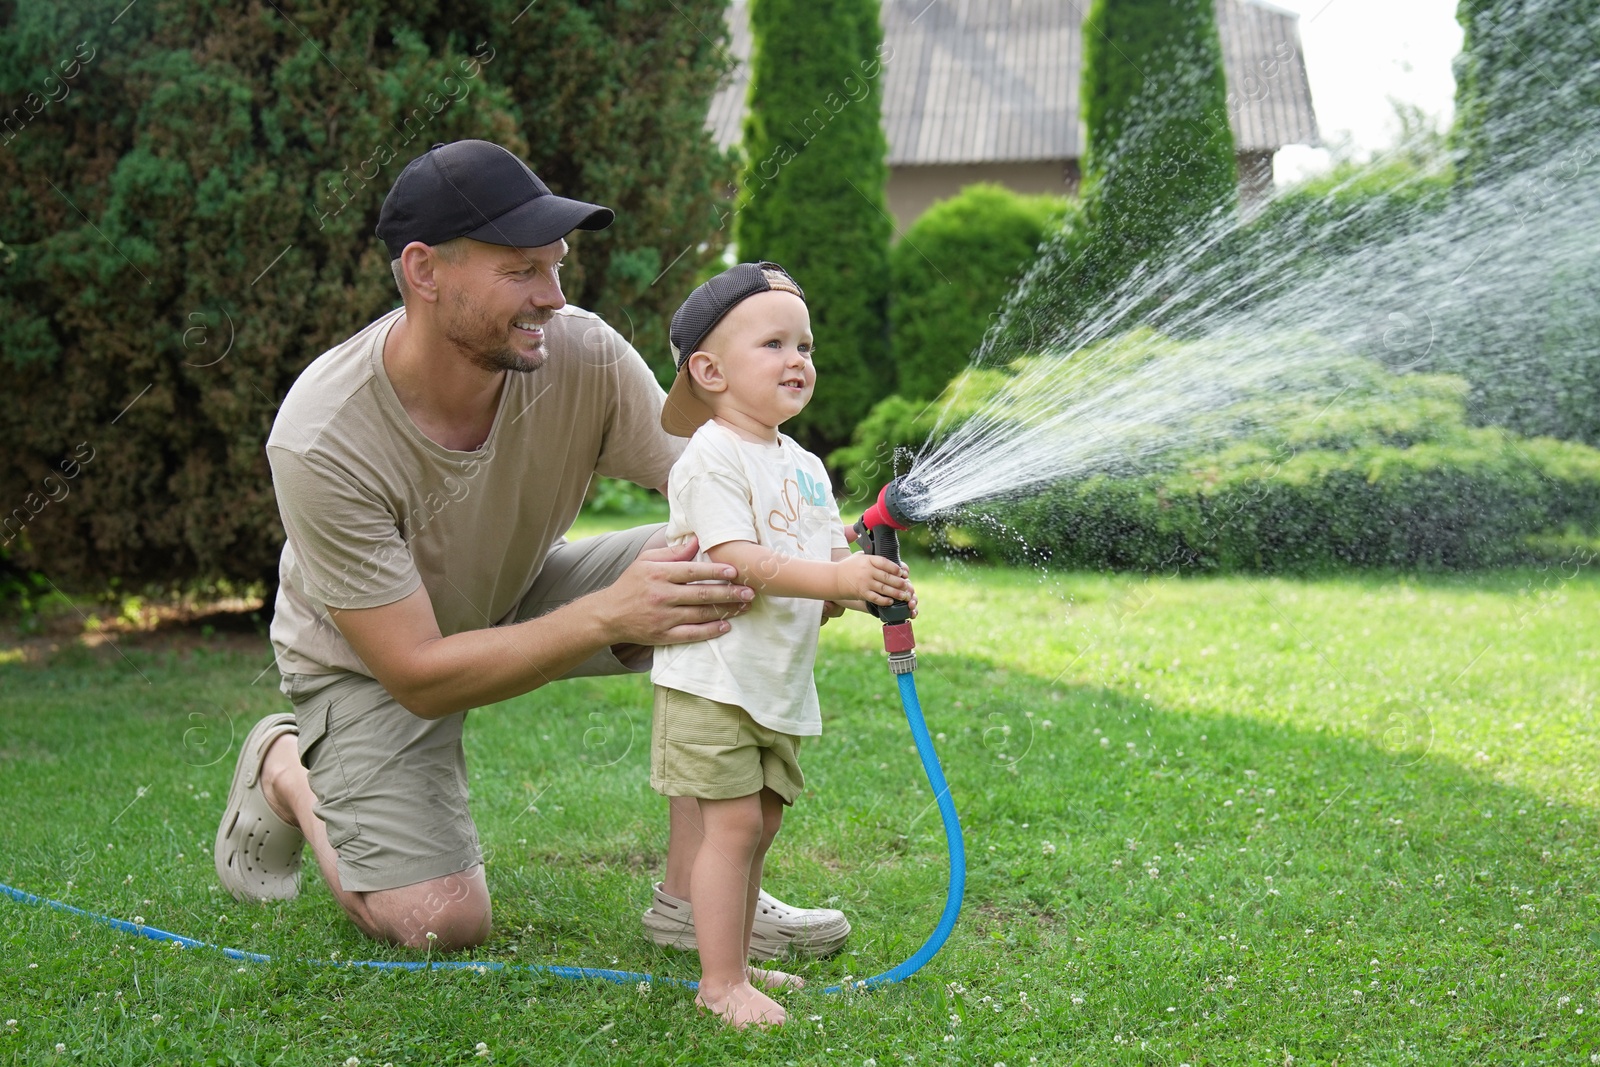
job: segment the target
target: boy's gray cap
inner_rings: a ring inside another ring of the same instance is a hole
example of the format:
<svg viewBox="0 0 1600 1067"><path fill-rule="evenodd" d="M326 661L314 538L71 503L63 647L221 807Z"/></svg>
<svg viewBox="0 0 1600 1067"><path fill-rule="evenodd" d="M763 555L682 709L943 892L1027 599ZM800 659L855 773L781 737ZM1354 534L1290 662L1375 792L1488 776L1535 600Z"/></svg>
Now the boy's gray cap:
<svg viewBox="0 0 1600 1067"><path fill-rule="evenodd" d="M677 373L662 410L661 425L667 432L679 437L691 437L700 426L713 417L712 410L691 390L691 376L685 372L688 360L718 323L739 303L751 296L768 291L788 291L804 300L804 292L783 267L769 261L737 264L697 287L674 314L670 323L669 336Z"/></svg>
<svg viewBox="0 0 1600 1067"><path fill-rule="evenodd" d="M412 240L435 246L462 236L487 243L513 247L538 247L553 243L575 229L600 230L615 219L610 208L556 196L521 159L503 147L480 139L437 144L406 166L385 198L376 230L394 260Z"/></svg>

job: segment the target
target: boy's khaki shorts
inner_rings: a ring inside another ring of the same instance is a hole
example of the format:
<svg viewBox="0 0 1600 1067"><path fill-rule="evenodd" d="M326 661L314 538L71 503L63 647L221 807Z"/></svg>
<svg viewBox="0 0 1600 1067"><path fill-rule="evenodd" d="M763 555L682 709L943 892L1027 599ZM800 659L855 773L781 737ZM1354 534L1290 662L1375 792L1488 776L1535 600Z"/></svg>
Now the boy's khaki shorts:
<svg viewBox="0 0 1600 1067"><path fill-rule="evenodd" d="M429 721L410 713L372 677L348 672L316 675L286 674L279 688L293 701L299 733L299 749L330 843L338 855L337 872L342 889L361 892L391 889L443 877L481 864L482 850L470 811L462 736L465 711ZM606 534L554 546L529 591L502 625L536 617L615 582L661 525ZM633 673L605 648L562 677Z"/></svg>
<svg viewBox="0 0 1600 1067"><path fill-rule="evenodd" d="M772 789L786 804L792 804L803 787L803 776L797 759L802 738L765 728L740 707L658 685L654 687L651 776L651 787L666 796L691 796L704 799L730 799L758 793L764 787Z"/></svg>

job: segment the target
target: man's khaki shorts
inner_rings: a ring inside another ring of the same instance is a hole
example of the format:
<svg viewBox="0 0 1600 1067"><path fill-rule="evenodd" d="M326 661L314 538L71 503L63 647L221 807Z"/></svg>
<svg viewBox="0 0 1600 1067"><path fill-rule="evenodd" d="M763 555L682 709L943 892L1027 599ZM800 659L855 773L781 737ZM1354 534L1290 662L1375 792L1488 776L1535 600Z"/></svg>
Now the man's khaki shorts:
<svg viewBox="0 0 1600 1067"><path fill-rule="evenodd" d="M786 804L793 804L805 782L797 759L802 738L762 727L742 708L658 685L654 686L651 777L652 788L666 796L691 796L704 799L730 799L758 793L764 787L772 789Z"/></svg>
<svg viewBox="0 0 1600 1067"><path fill-rule="evenodd" d="M280 687L293 703L299 731L299 751L317 801L314 811L325 823L330 844L338 854L338 877L344 891L390 890L445 876L480 865L483 854L470 812L462 735L465 711L429 721L407 711L372 677L348 672L319 675L285 674ZM532 587L501 625L538 617L577 598L613 584L661 526L647 526L553 546ZM577 677L632 673L604 648L563 677Z"/></svg>

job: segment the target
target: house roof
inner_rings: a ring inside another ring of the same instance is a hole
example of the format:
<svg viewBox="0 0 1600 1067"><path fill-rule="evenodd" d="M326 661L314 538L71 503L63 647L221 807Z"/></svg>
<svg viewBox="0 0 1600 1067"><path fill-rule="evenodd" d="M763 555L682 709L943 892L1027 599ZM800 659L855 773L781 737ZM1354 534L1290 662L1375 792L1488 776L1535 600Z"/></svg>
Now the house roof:
<svg viewBox="0 0 1600 1067"><path fill-rule="evenodd" d="M885 53L882 108L891 166L1065 160L1081 156L1079 93L1081 81L1082 19L1088 0L881 0ZM1319 144L1295 15L1257 0L1217 0L1216 12L1229 91L1230 119L1238 151L1271 151L1287 144ZM713 99L706 123L723 149L739 142L748 84L751 46L747 0L732 0L727 14L736 69Z"/></svg>

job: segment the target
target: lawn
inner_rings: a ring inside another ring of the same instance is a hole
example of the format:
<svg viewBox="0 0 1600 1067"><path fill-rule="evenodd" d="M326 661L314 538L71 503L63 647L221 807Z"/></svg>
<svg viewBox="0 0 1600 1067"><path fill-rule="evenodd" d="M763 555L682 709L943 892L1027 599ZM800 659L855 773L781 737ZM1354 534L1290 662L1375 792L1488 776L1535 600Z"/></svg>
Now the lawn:
<svg viewBox="0 0 1600 1067"><path fill-rule="evenodd" d="M1600 1063L1600 744L1592 727L1600 678L1600 578L1557 568L1437 577L1386 575L1307 580L1062 575L923 561L918 686L967 833L969 872L965 909L948 947L907 984L840 996L793 993L781 1032L731 1033L697 1012L683 989L573 982L526 971L373 972L306 962L406 958L360 939L312 873L299 900L272 906L241 906L216 888L209 847L232 767L231 746L260 714L281 708L265 638L138 642L0 662L0 881L90 910L275 957L265 965L145 941L57 911L0 901L0 1056L10 1062L270 1064L581 1063L1343 1064ZM475 812L488 853L497 932L475 959L615 967L691 979L695 960L647 943L637 922L664 857L666 804L647 787L647 685L633 679L565 683L470 715L466 733ZM785 898L845 907L857 927L842 955L798 967L816 985L882 972L914 950L938 920L947 870L943 835L870 620L854 615L825 627L818 675L828 731L803 753L809 783L768 863L768 886Z"/></svg>

